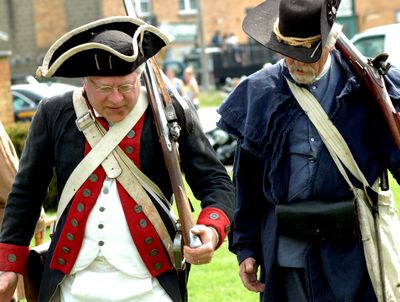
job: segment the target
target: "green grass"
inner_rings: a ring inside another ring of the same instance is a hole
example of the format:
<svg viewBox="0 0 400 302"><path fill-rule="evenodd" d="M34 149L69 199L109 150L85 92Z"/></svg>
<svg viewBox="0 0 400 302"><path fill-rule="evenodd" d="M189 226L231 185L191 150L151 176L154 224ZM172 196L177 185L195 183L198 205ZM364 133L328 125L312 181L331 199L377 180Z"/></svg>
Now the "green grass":
<svg viewBox="0 0 400 302"><path fill-rule="evenodd" d="M212 90L208 91L205 91L201 92L199 96L200 106L201 108L210 107L219 107L221 103L225 96L226 95L222 92L217 90Z"/></svg>
<svg viewBox="0 0 400 302"><path fill-rule="evenodd" d="M238 274L238 266L236 256L228 251L227 239L215 253L212 262L206 265L192 265L191 268L188 287L189 302L206 302L210 301L221 302L254 302L258 301L258 294L249 291L243 287ZM195 211L194 215L196 220L200 210L199 202L194 198L190 188L186 188L189 199L192 201Z"/></svg>

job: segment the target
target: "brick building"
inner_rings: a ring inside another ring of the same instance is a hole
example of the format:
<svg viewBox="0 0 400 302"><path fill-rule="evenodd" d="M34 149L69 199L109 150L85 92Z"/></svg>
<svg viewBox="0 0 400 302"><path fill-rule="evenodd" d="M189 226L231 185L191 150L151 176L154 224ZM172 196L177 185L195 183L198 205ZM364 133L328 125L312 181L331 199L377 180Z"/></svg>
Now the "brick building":
<svg viewBox="0 0 400 302"><path fill-rule="evenodd" d="M60 35L73 28L105 16L125 14L122 0L14 0L0 1L0 30L10 34L11 38L10 43L12 52L11 63L11 70L12 74L28 73L33 74L36 66L40 63L46 50ZM173 37L175 41L172 46L186 51L198 41L198 33L203 32L204 44L209 44L213 34L217 29L223 34L234 33L241 43L247 43L248 39L241 29L241 24L246 10L258 4L262 0L230 0L228 6L226 0L201 0L202 16L202 31L198 30L198 0L136 0L140 16L150 22L159 26ZM353 17L357 22L357 30L361 31L367 28L378 25L399 22L400 0L385 1L361 0L347 0L353 6ZM342 4L347 1L342 0Z"/></svg>
<svg viewBox="0 0 400 302"><path fill-rule="evenodd" d="M50 45L65 32L91 21L108 16L125 14L123 0L2 0L0 4L0 32L7 33L10 37L9 48L12 52L10 59L10 69L12 75L23 74L34 74L37 66L41 63L44 55ZM168 34L173 37L174 41L161 55L161 59L166 56L179 58L200 41L199 33L203 34L204 45L208 45L214 32L218 30L223 34L234 33L238 38L240 43L248 43L248 38L242 30L241 24L247 10L261 2L261 0L192 0L135 0L140 17L153 24L157 25ZM363 0L342 0L342 4L347 10L347 16L341 20L353 22L353 33L378 25L400 22L400 0L385 1ZM349 32L347 22L344 29ZM199 30L198 23L203 24ZM4 78L3 70L0 79ZM198 18L200 11L202 18Z"/></svg>

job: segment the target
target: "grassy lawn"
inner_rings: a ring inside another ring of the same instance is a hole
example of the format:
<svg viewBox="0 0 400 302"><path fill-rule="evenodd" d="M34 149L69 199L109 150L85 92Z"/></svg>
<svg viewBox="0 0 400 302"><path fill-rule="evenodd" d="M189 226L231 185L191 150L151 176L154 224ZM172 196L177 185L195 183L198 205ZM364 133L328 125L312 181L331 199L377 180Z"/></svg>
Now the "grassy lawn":
<svg viewBox="0 0 400 302"><path fill-rule="evenodd" d="M238 274L238 266L236 256L228 251L228 244L226 240L221 247L215 252L213 260L210 264L197 266L198 265L192 265L188 284L189 302L206 302L210 301L221 302L254 302L258 301L258 294L249 291L243 287ZM200 210L199 203L193 196L189 188L187 186L187 193L195 209L195 220Z"/></svg>
<svg viewBox="0 0 400 302"><path fill-rule="evenodd" d="M212 90L208 91L205 91L201 92L199 96L200 104L200 108L211 107L217 107L220 105L226 94L220 91L216 90Z"/></svg>

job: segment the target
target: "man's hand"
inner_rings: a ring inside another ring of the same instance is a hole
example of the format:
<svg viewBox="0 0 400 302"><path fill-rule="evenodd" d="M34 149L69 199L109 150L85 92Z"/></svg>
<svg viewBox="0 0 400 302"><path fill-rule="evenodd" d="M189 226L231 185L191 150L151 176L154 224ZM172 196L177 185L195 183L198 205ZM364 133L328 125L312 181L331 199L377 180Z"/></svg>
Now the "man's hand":
<svg viewBox="0 0 400 302"><path fill-rule="evenodd" d="M195 225L191 230L192 233L198 235L202 243L202 245L196 248L191 248L185 245L184 248L184 256L187 262L198 265L201 264L206 264L211 262L215 249L218 243L217 233L212 229L204 225Z"/></svg>
<svg viewBox="0 0 400 302"><path fill-rule="evenodd" d="M264 284L257 280L257 275L258 265L255 259L250 257L246 259L240 263L240 268L239 275L243 284L248 290L256 292L264 292L265 288L265 284Z"/></svg>
<svg viewBox="0 0 400 302"><path fill-rule="evenodd" d="M8 302L12 300L17 284L18 278L17 274L13 272L0 272L0 302Z"/></svg>

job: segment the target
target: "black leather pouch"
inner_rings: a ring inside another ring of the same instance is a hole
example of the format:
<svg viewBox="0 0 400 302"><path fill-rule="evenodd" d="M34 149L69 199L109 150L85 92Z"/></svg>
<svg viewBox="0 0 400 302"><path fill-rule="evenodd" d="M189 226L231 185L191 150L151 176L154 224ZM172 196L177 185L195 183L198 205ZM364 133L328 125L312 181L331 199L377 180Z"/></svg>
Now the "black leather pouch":
<svg viewBox="0 0 400 302"><path fill-rule="evenodd" d="M278 229L279 233L290 237L315 241L330 241L350 239L358 236L359 230L355 208L353 199L349 200L331 202L319 201L308 201L277 205L275 210L276 214Z"/></svg>

